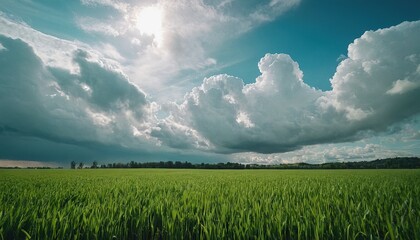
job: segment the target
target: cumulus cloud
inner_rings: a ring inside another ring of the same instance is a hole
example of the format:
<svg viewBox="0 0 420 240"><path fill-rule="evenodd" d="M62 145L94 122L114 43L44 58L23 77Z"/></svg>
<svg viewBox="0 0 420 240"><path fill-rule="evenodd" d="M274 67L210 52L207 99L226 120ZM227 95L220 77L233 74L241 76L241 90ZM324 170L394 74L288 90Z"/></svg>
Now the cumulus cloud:
<svg viewBox="0 0 420 240"><path fill-rule="evenodd" d="M417 43L420 39L420 22L406 22L390 28L365 32L361 37L348 46L348 58L340 63L335 74L331 80L333 90L326 95L325 103L330 104L338 111L344 113L348 119L356 121L359 129L383 130L391 124L398 122L403 119L419 113L420 107L416 100L420 94L420 90L417 86L420 82L419 64L420 60L420 47Z"/></svg>
<svg viewBox="0 0 420 240"><path fill-rule="evenodd" d="M210 144L206 144L208 151L233 152L255 152L264 153L285 152L299 149L307 145L351 141L363 138L373 132L384 131L391 126L420 113L420 105L417 100L420 89L416 87L420 80L419 70L420 38L420 22L406 22L394 27L366 32L361 38L357 39L348 47L348 58L340 63L335 74L331 80L333 90L324 92L312 88L303 82L303 74L298 65L290 56L283 54L267 54L258 64L261 74L254 83L245 85L241 79L226 75L213 76L204 80L203 84L186 95L185 100L181 105L174 107L170 115L171 121L162 121L161 125L166 126L155 130L153 134L171 138L172 132L168 130L174 122L182 126L176 134L178 139L180 134L188 138L188 132L195 131L195 136L208 140ZM163 139L166 143L171 140Z"/></svg>
<svg viewBox="0 0 420 240"><path fill-rule="evenodd" d="M254 84L245 85L241 79L226 75L219 75L205 79L202 85L193 89L186 97L185 102L172 112L171 118L178 119L179 123L184 125L185 129L191 128L196 130L202 138L208 139L212 144L208 146L210 150L226 152L245 151L267 152L284 151L289 151L299 148L300 144L306 144L320 139L316 136L322 132L330 132L324 127L320 129L313 128L314 123L319 120L319 109L316 105L316 100L321 96L321 92L309 87L302 80L303 75L298 66L288 55L280 54L273 55L268 54L259 62L259 67L262 74ZM168 127L159 130L164 132ZM167 121L161 124L169 124Z"/></svg>

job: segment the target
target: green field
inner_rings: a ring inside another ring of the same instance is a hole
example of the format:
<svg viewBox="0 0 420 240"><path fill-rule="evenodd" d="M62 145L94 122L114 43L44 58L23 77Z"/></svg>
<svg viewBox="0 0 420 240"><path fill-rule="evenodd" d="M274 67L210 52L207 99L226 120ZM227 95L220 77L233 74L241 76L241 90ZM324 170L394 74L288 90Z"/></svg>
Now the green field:
<svg viewBox="0 0 420 240"><path fill-rule="evenodd" d="M394 239L420 239L420 170L203 170L127 169L122 170L108 169L78 170L0 170L0 239L121 239Z"/></svg>

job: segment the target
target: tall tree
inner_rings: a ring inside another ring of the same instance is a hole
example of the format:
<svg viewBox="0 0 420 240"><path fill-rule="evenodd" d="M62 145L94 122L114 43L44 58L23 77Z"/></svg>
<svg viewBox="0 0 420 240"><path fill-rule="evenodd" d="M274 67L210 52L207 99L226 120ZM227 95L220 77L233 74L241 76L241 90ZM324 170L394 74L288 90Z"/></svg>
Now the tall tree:
<svg viewBox="0 0 420 240"><path fill-rule="evenodd" d="M98 168L98 162L96 161L94 161L91 167L92 168Z"/></svg>
<svg viewBox="0 0 420 240"><path fill-rule="evenodd" d="M76 163L77 162L73 161L71 163L71 169L75 169L76 167Z"/></svg>
<svg viewBox="0 0 420 240"><path fill-rule="evenodd" d="M82 162L80 162L78 168L78 169L82 169L84 165L84 163Z"/></svg>

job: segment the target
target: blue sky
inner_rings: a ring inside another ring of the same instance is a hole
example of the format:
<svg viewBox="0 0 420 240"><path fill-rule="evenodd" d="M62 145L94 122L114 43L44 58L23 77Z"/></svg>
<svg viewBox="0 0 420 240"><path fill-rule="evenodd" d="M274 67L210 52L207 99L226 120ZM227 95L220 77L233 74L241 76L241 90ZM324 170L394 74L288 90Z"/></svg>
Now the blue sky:
<svg viewBox="0 0 420 240"><path fill-rule="evenodd" d="M419 4L414 1L318 1L296 0L247 1L229 0L136 1L96 0L64 1L4 0L0 8L0 158L9 164L14 161L38 161L67 166L71 160L92 162L183 160L195 162L233 161L247 163L354 161L399 156L420 156L419 96L420 92L420 24Z"/></svg>

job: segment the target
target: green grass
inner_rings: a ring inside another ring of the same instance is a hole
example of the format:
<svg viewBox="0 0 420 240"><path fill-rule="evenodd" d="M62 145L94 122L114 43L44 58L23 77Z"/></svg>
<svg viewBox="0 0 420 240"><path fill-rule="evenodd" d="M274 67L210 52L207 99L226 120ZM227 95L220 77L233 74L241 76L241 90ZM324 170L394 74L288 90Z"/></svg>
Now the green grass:
<svg viewBox="0 0 420 240"><path fill-rule="evenodd" d="M170 170L154 169L126 170L96 169L92 170L0 170L0 239L189 239L420 239L420 170Z"/></svg>

